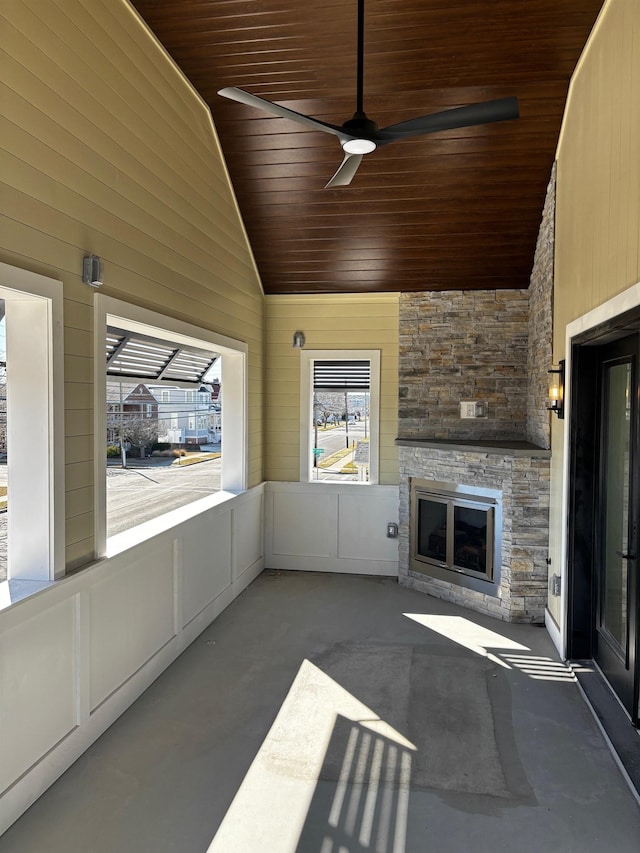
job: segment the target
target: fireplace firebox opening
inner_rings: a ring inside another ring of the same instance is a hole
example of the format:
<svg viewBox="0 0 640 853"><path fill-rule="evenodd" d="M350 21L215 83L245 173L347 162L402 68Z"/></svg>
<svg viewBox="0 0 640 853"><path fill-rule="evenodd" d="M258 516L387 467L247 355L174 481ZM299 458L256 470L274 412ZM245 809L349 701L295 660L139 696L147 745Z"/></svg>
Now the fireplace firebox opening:
<svg viewBox="0 0 640 853"><path fill-rule="evenodd" d="M410 505L410 571L433 577L491 595L499 596L502 512L500 491L411 478Z"/></svg>

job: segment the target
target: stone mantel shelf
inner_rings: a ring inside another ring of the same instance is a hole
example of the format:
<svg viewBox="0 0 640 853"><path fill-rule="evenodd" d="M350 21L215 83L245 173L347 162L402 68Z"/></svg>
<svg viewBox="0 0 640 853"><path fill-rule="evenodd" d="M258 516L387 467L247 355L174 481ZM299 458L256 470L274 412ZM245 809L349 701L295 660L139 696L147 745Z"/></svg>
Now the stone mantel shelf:
<svg viewBox="0 0 640 853"><path fill-rule="evenodd" d="M527 441L511 440L479 440L449 439L409 438L397 437L394 442L398 446L450 451L483 453L517 457L531 457L550 458L551 451Z"/></svg>

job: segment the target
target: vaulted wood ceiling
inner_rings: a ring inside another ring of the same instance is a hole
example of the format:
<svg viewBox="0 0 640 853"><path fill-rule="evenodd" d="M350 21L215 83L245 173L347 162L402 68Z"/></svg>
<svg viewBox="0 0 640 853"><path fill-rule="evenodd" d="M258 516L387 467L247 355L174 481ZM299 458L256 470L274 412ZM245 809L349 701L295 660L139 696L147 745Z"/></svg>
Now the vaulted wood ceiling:
<svg viewBox="0 0 640 853"><path fill-rule="evenodd" d="M519 120L442 132L385 146L365 157L350 187L323 189L344 156L337 139L221 97L216 91L231 85L338 126L355 112L356 84L357 0L132 0L135 7L210 106L266 293L280 294L518 288L528 287L539 223L571 76L603 0L365 0L364 110L381 127L455 106L516 95L520 104Z"/></svg>

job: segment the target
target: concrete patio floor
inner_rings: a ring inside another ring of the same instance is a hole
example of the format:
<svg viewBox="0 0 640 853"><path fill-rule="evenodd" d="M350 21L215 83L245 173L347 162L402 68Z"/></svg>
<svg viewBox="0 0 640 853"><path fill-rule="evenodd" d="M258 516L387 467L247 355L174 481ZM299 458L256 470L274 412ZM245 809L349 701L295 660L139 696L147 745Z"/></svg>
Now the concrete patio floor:
<svg viewBox="0 0 640 853"><path fill-rule="evenodd" d="M543 627L506 624L399 587L392 579L265 571L0 840L0 853L164 853L169 850L184 853L428 853L575 853L637 853L640 849L640 808L613 759L569 669L559 660Z"/></svg>

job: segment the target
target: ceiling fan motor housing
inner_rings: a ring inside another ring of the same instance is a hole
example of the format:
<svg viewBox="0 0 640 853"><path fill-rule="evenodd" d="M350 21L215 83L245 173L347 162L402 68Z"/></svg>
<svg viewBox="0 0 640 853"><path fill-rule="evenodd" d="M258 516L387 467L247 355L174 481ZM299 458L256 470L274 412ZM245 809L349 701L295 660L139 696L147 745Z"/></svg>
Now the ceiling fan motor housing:
<svg viewBox="0 0 640 853"><path fill-rule="evenodd" d="M342 125L343 130L352 136L366 139L375 140L378 133L378 126L376 122L369 119L363 112L356 112L353 117Z"/></svg>

